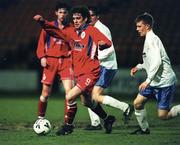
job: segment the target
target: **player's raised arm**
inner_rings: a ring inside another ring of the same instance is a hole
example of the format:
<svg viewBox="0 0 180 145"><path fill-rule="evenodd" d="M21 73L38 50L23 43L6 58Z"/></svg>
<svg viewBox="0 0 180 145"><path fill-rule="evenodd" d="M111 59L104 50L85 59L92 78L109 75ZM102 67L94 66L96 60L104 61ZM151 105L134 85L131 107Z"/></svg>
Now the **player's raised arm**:
<svg viewBox="0 0 180 145"><path fill-rule="evenodd" d="M43 29L50 35L56 38L63 39L65 40L63 41L69 42L67 43L71 42L71 38L67 37L59 28L51 24L40 15L36 15L32 18L36 21L39 22Z"/></svg>

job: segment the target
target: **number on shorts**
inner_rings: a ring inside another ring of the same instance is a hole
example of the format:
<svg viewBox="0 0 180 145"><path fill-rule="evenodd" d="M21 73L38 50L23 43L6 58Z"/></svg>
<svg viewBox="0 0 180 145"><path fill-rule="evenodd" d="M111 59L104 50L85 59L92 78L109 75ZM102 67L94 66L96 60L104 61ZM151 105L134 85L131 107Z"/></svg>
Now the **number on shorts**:
<svg viewBox="0 0 180 145"><path fill-rule="evenodd" d="M91 80L92 79L87 78L85 84L87 86L90 84Z"/></svg>

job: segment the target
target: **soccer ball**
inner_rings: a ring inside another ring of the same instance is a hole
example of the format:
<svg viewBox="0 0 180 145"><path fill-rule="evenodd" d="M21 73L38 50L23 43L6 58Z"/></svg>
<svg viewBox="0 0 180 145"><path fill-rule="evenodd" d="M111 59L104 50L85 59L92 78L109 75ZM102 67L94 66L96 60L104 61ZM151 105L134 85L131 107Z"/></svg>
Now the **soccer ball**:
<svg viewBox="0 0 180 145"><path fill-rule="evenodd" d="M34 123L33 128L36 134L41 135L48 135L46 134L50 133L51 129L51 125L50 122L46 119L39 119Z"/></svg>

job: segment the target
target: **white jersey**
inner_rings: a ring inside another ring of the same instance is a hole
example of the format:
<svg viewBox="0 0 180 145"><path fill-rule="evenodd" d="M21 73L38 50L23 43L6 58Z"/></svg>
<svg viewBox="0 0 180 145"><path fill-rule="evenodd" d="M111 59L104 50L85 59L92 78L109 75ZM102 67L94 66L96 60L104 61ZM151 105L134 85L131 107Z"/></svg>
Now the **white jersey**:
<svg viewBox="0 0 180 145"><path fill-rule="evenodd" d="M115 50L113 44L111 44L113 45L109 48L103 50L99 50L98 48L98 58L100 62L100 65L103 66L108 69L117 69L117 63ZM95 27L108 38L108 39L112 41L111 33L109 29L103 24L98 20L95 24L94 27Z"/></svg>
<svg viewBox="0 0 180 145"><path fill-rule="evenodd" d="M162 87L166 87L171 85L175 83L176 81L176 76L173 70L172 69L171 64L164 47L160 39L157 35L156 36L152 30L146 34L143 51L143 64L138 64L137 67L139 69L145 69L147 74L147 77L146 82L150 83L150 86Z"/></svg>

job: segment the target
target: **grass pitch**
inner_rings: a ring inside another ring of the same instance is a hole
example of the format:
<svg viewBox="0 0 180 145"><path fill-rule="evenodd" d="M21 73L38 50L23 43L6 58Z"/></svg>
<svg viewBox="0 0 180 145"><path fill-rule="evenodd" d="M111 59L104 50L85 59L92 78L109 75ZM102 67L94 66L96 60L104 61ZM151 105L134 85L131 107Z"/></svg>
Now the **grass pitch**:
<svg viewBox="0 0 180 145"><path fill-rule="evenodd" d="M38 95L37 98L26 95L19 97L15 95L10 97L4 96L0 96L0 145L165 145L180 145L180 117L170 120L166 121L162 121L157 118L156 104L154 101L148 102L146 106L148 114L148 118L150 125L151 135L129 135L129 132L133 131L136 127L137 123L135 118L133 114L132 119L128 125L124 125L122 119L122 112L116 109L104 106L106 111L110 114L115 115L117 119L113 127L112 134L105 134L104 130L98 131L85 131L83 128L89 123L89 119L87 110L78 100L78 111L74 122L76 127L71 135L65 136L56 136L55 133L59 126L62 125L64 112L64 99L56 98L52 96L50 97L47 111L46 118L50 121L53 129L49 135L45 136L38 136L34 133L32 128L33 124L37 118L37 109ZM117 99L130 103L133 100L123 100L120 98ZM178 105L180 102L176 102Z"/></svg>

